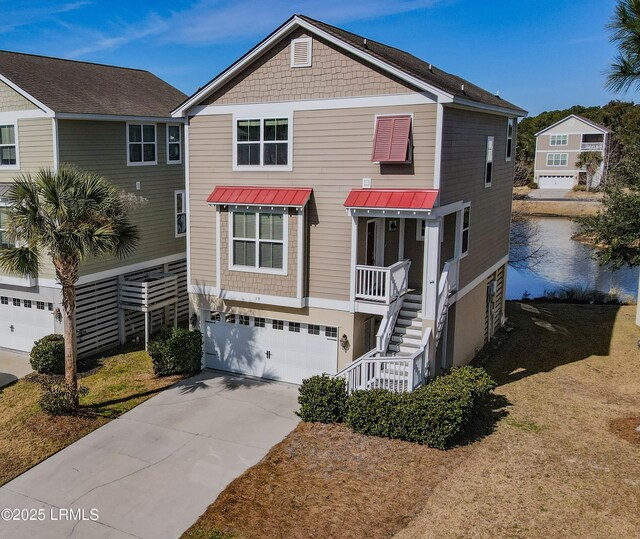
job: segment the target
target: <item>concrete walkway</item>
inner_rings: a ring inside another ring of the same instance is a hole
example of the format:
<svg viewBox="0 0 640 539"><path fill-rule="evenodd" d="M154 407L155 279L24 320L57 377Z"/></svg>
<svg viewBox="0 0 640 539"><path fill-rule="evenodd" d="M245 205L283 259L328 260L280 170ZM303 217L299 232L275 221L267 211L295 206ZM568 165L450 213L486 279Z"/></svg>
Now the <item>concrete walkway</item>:
<svg viewBox="0 0 640 539"><path fill-rule="evenodd" d="M262 459L271 447L282 439L296 426L297 386L267 382L206 371L165 391L75 443L0 488L0 510L7 508L43 510L44 520L27 522L0 520L0 537L37 539L74 537L107 538L177 538L198 518L229 482ZM84 521L59 520L62 509L84 510ZM91 509L97 510L98 520L92 520Z"/></svg>
<svg viewBox="0 0 640 539"><path fill-rule="evenodd" d="M29 362L29 355L26 353L18 352L0 348L0 388L17 380L32 372L32 369Z"/></svg>

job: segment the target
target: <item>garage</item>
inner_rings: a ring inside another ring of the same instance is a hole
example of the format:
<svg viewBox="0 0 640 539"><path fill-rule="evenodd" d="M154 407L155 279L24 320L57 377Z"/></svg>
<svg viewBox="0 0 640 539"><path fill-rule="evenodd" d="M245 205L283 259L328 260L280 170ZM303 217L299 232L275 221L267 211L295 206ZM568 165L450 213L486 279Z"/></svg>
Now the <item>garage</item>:
<svg viewBox="0 0 640 539"><path fill-rule="evenodd" d="M12 298L2 296L0 300L0 347L28 352L32 349L34 342L49 334L54 333L54 318L53 313L49 311L50 304L21 298Z"/></svg>
<svg viewBox="0 0 640 539"><path fill-rule="evenodd" d="M335 327L249 316L210 312L205 319L205 367L230 372L299 384L304 379L317 374L336 372L338 348L338 331Z"/></svg>
<svg viewBox="0 0 640 539"><path fill-rule="evenodd" d="M538 188L543 189L572 189L575 181L573 176L564 175L552 176L546 175L548 176L539 176L538 181Z"/></svg>

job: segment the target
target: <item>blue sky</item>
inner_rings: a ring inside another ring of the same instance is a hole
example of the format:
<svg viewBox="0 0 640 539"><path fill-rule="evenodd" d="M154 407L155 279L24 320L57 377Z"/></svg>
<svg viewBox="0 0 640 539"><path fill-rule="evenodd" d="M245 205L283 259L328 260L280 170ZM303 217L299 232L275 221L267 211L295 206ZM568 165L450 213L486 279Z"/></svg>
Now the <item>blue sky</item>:
<svg viewBox="0 0 640 539"><path fill-rule="evenodd" d="M611 16L616 0L320 0L316 1L280 0L172 0L94 1L0 0L0 49L4 49L148 69L188 94L210 79L254 45L294 13L302 13L410 52L445 70L463 77L529 110L531 114L578 104L590 105L603 104L615 97L603 89L603 73L614 53L604 26Z"/></svg>

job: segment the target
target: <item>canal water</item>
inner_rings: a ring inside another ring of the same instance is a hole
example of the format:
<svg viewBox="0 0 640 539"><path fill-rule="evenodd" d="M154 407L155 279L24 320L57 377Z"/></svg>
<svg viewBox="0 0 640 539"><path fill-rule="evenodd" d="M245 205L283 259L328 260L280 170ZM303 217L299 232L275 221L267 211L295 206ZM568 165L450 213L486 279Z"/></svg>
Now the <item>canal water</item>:
<svg viewBox="0 0 640 539"><path fill-rule="evenodd" d="M578 230L578 225L569 219L553 217L532 218L545 253L538 265L531 269L518 269L510 267L508 271L507 288L507 299L521 299L526 292L533 298L543 296L545 291L571 287L594 289L607 293L614 290L637 298L639 268L624 268L614 271L601 267L592 257L592 249L588 246L571 239Z"/></svg>

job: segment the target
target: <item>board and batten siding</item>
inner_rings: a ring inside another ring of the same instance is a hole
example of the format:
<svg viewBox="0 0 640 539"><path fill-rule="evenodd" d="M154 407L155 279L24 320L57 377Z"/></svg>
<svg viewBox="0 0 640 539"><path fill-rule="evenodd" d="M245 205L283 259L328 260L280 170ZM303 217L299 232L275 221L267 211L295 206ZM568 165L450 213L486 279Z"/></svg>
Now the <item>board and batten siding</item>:
<svg viewBox="0 0 640 539"><path fill-rule="evenodd" d="M293 116L293 171L232 171L233 120L231 115L204 115L191 118L189 126L191 270L192 284L215 287L215 209L208 206L206 200L216 185L245 185L313 187L313 194L306 208L307 253L305 257L307 282L304 287L309 297L348 300L350 295L351 248L351 220L343 205L350 190L362 187L362 177L372 178L372 187L427 188L433 187L436 109L432 103L423 105L376 107L330 110L296 111ZM414 156L412 165L383 166L370 162L376 114L395 114L414 113L413 132ZM229 241L223 236L221 242Z"/></svg>
<svg viewBox="0 0 640 539"><path fill-rule="evenodd" d="M468 255L461 260L459 288L463 288L479 275L508 255L515 151L511 160L506 162L506 145L507 117L446 107L443 118L443 127L440 202L442 206L462 200L471 201L469 250ZM491 187L485 187L485 165L487 136L494 136L493 180Z"/></svg>
<svg viewBox="0 0 640 539"><path fill-rule="evenodd" d="M185 237L175 238L175 212L174 191L184 189L184 164L166 164L166 123L157 123L157 165L127 166L126 122L109 121L61 120L58 124L60 163L72 163L82 168L98 172L119 189L141 197L141 203L130 211L131 219L138 228L140 239L135 252L124 260L109 258L86 261L81 268L81 276L159 258L186 251ZM136 191L136 182L140 182L141 189Z"/></svg>
<svg viewBox="0 0 640 539"><path fill-rule="evenodd" d="M27 99L8 85L2 81L0 81L0 112L5 112L29 110L33 110L38 108L36 105Z"/></svg>

